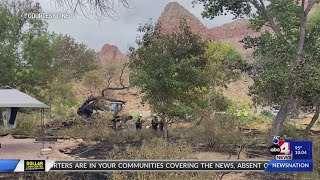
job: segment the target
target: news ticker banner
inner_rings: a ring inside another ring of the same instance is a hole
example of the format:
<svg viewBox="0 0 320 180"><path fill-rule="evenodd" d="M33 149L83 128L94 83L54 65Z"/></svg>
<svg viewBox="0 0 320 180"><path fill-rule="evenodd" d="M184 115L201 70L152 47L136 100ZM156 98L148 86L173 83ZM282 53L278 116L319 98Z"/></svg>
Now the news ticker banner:
<svg viewBox="0 0 320 180"><path fill-rule="evenodd" d="M144 171L148 172L163 171L226 171L230 172L235 171L249 171L272 172L306 172L314 170L312 160L282 160L260 161L241 161L237 160L233 161L202 161L168 160L82 160L66 161L44 160L0 160L0 172L26 172L43 171L47 172L52 171L77 171L81 172L88 171L96 171L100 172L107 171Z"/></svg>
<svg viewBox="0 0 320 180"><path fill-rule="evenodd" d="M253 171L276 172L304 172L313 171L312 150L312 141L294 141L282 139L275 139L273 144L269 149L270 153L275 156L275 160L265 161L241 161L237 160L233 161L198 161L176 160L98 160L76 161L35 160L0 160L0 172L15 172L38 171L119 171L148 171L152 172L157 171Z"/></svg>

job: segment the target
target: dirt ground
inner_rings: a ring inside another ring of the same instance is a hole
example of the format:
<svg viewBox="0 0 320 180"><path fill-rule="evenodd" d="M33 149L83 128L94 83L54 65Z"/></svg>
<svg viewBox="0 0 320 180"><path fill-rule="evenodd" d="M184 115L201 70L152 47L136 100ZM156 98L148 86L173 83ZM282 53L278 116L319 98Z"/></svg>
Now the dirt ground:
<svg viewBox="0 0 320 180"><path fill-rule="evenodd" d="M0 137L0 142L2 146L0 149L0 159L50 159L61 160L84 159L106 159L113 147L110 143L106 142L98 142L95 144L91 144L89 145L80 140L72 139L67 139L65 140L59 138L57 142L51 143L45 143L45 149L50 147L53 149L53 153L46 155L40 155L40 151L43 147L42 142L35 142L35 139L27 138L29 139L15 139L11 136L4 137ZM209 151L200 150L198 151L194 151L189 159L202 160L219 160L238 159L237 154L230 155L229 153ZM270 179L274 178L258 177L263 174L255 173L234 172L232 173L227 173L223 175L223 180L231 180L238 179L236 180L257 179ZM262 153L254 156L250 156L251 150L253 149L247 149L240 155L240 159L255 160L264 160L269 158ZM311 121L311 116L300 119L291 120L291 123L300 126L304 127ZM138 146L142 145L140 141L136 142L127 142L119 144L120 149L124 149L128 145ZM188 123L184 123L180 124L179 123L170 128L186 128L192 125ZM320 130L320 123L317 123L313 129L316 130ZM59 150L63 149L68 149L69 153L65 154L59 151ZM103 174L98 178L105 177L105 172ZM267 149L265 148L260 151L267 151ZM256 148L254 152L258 151L260 150Z"/></svg>
<svg viewBox="0 0 320 180"><path fill-rule="evenodd" d="M60 152L59 149L64 149L69 148L71 149L76 147L82 142L80 142L76 140L58 140L58 142L45 142L44 147L44 148L48 148L51 147L53 152L47 155L41 155L40 152L44 145L40 142L36 142L35 139L14 139L12 136L8 135L8 136L0 138L1 147L0 150L0 159L44 159L67 160L71 160L75 158Z"/></svg>

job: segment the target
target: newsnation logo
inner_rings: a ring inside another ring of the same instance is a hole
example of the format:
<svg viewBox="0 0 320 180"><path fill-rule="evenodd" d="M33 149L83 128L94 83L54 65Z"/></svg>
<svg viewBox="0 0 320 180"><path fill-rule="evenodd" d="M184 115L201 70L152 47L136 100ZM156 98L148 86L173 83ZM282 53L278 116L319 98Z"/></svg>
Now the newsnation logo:
<svg viewBox="0 0 320 180"><path fill-rule="evenodd" d="M274 140L274 144L270 147L270 152L271 154L276 156L276 160L292 160L292 154L290 141L286 140Z"/></svg>

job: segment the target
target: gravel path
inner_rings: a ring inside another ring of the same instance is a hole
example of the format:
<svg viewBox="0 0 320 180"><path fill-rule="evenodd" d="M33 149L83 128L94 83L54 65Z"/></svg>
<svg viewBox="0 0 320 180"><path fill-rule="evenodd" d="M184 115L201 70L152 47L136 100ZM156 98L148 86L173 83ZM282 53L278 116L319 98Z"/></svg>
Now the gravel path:
<svg viewBox="0 0 320 180"><path fill-rule="evenodd" d="M53 143L46 142L44 145L44 148L47 148L52 147L53 151L54 152L48 155L40 155L40 151L43 147L43 146L41 142L36 142L35 139L22 139L4 138L0 138L1 147L0 150L0 159L31 159L29 160L38 159L74 159L72 157L62 153L58 150L60 149L68 147L68 148L72 148L76 147L79 143L76 141L69 140L61 141Z"/></svg>

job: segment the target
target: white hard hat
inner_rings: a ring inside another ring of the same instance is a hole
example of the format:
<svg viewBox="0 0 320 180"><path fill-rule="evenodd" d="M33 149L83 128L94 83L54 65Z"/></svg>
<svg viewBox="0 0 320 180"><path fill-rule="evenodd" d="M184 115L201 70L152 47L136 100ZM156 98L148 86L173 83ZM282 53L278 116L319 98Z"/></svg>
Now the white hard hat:
<svg viewBox="0 0 320 180"><path fill-rule="evenodd" d="M142 117L142 114L138 115L141 117Z"/></svg>
<svg viewBox="0 0 320 180"><path fill-rule="evenodd" d="M153 116L157 116L157 114L153 114Z"/></svg>

